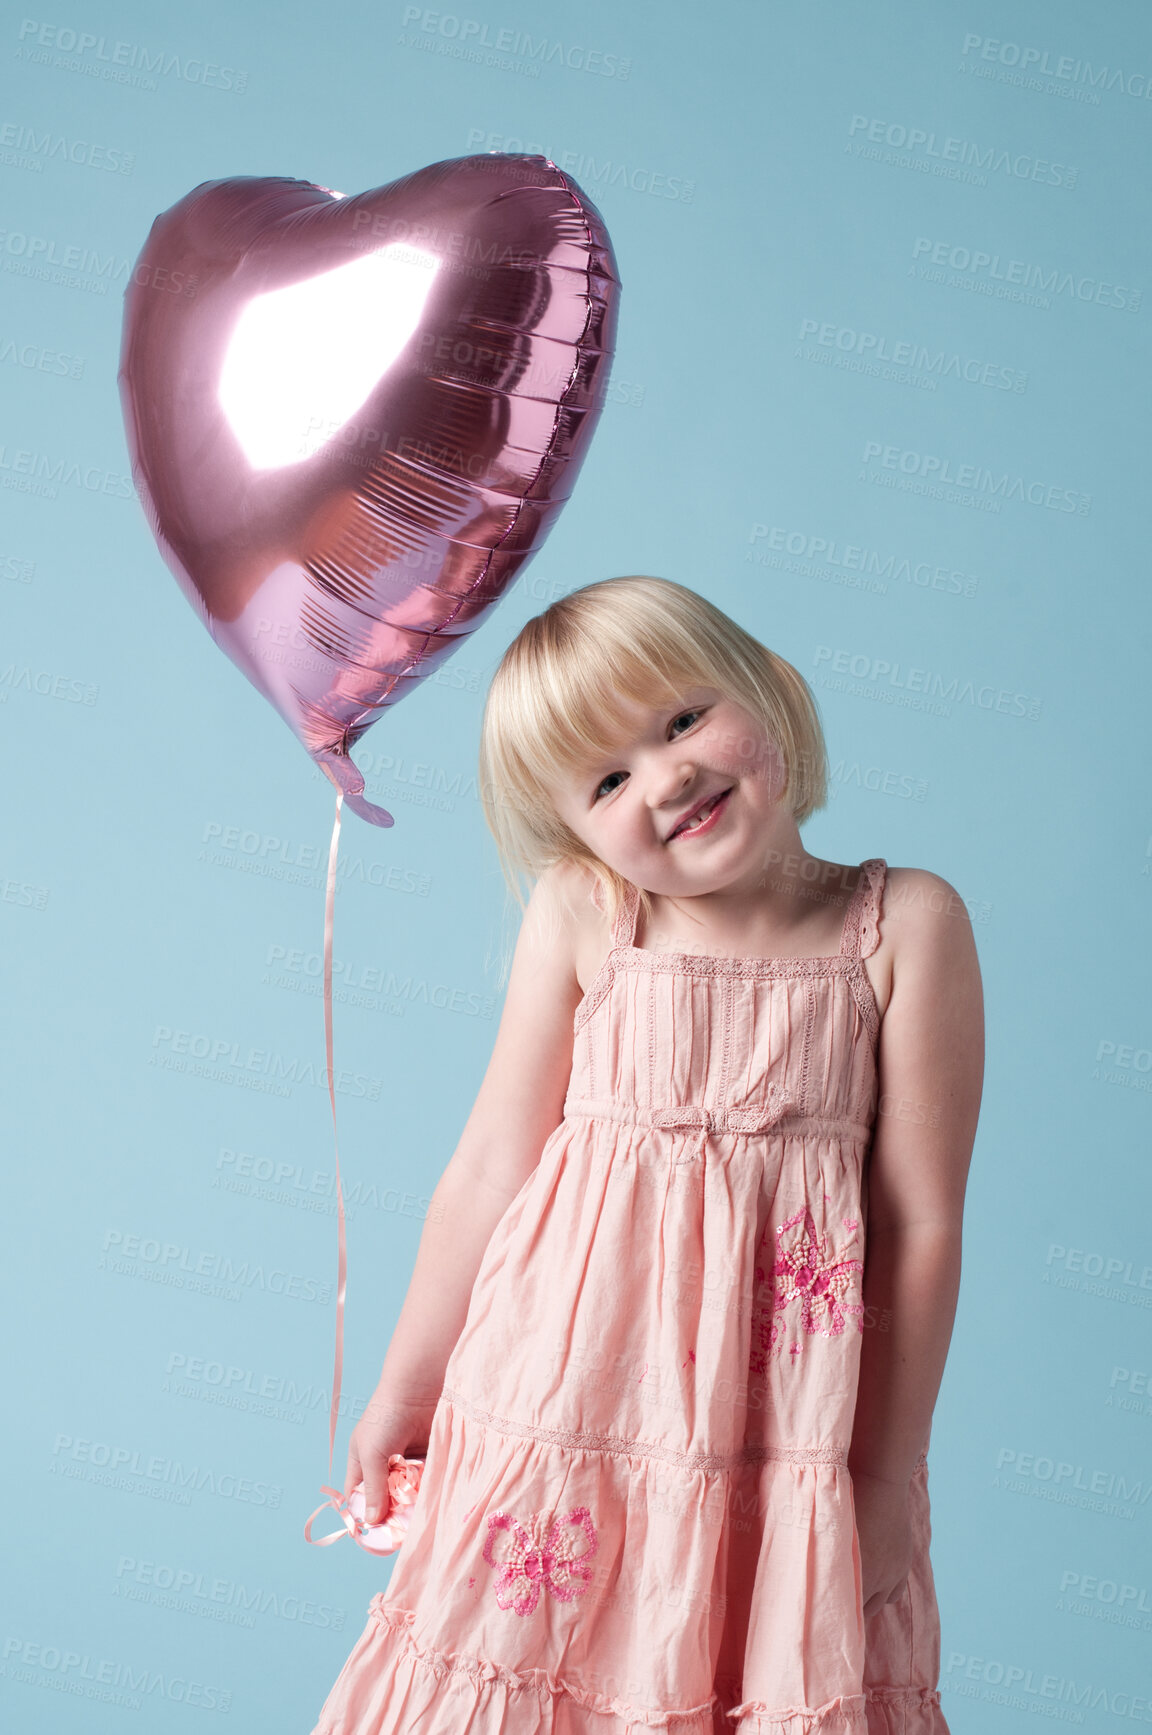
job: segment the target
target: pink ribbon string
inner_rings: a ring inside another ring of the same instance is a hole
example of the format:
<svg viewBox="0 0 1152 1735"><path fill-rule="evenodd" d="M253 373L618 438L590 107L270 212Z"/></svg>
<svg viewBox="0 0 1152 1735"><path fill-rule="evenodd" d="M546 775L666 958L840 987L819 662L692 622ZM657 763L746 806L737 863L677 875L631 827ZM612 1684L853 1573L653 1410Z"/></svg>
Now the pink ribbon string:
<svg viewBox="0 0 1152 1735"><path fill-rule="evenodd" d="M423 1460L409 1460L396 1453L389 1459L388 1508L384 1521L370 1526L365 1520L363 1487L352 1490L347 1497L334 1486L322 1485L321 1490L328 1498L307 1520L303 1529L306 1541L324 1547L349 1533L360 1548L379 1555L395 1552L406 1534L420 1483ZM339 1156L335 1098L332 993L334 909L337 860L344 792L338 790L328 866L325 909L323 990L327 1076L334 1135L338 1229L338 1260L334 1368L329 1423L329 1480L331 1484L343 1365L343 1332L346 1286L346 1224ZM321 1537L311 1535L313 1522L328 1508L339 1517L342 1527Z"/></svg>
<svg viewBox="0 0 1152 1735"><path fill-rule="evenodd" d="M330 1497L315 1510L305 1522L304 1530L305 1540L317 1546L324 1546L343 1538L345 1534L356 1535L356 1521L347 1509L342 1491L333 1487L322 1485L321 1492ZM311 1534L312 1525L321 1513L330 1509L335 1510L341 1518L344 1527L316 1537Z"/></svg>
<svg viewBox="0 0 1152 1735"><path fill-rule="evenodd" d="M337 789L334 823L330 846L325 907L323 991L327 1077L334 1136L338 1229L338 1254L334 1370L329 1426L329 1480L332 1481L334 1449L342 1376L343 1354L343 1331L346 1285L346 1227L340 1168L334 1084L332 986L334 911L336 873L343 793Z"/></svg>

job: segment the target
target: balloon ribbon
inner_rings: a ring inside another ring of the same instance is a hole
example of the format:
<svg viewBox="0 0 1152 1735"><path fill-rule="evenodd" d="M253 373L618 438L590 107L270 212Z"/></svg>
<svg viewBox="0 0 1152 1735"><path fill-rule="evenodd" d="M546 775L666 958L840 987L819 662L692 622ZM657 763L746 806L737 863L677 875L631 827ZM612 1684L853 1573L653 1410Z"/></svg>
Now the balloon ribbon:
<svg viewBox="0 0 1152 1735"><path fill-rule="evenodd" d="M324 940L324 986L323 990L327 1076L334 1135L338 1229L338 1255L334 1371L329 1426L329 1482L332 1478L334 1446L342 1376L343 1354L343 1327L346 1285L346 1238L345 1213L340 1170L334 1085L332 991L332 952L336 871L342 812L343 792L337 789L335 815L330 847L326 892Z"/></svg>
<svg viewBox="0 0 1152 1735"><path fill-rule="evenodd" d="M359 1487L346 1498L334 1486L322 1485L321 1490L329 1498L305 1521L305 1539L322 1547L349 1533L365 1551L385 1555L397 1550L406 1532L419 1485L423 1461L406 1459L394 1453L389 1462L387 1514L383 1522L371 1526L365 1522L363 1488ZM338 1260L334 1368L329 1424L329 1483L332 1479L335 1437L342 1380L343 1354L343 1330L346 1288L346 1225L340 1166L334 1084L334 1060L332 990L334 912L337 861L344 792L338 789L328 865L325 908L323 990L327 1076L334 1137L338 1231ZM328 1506L335 1510L343 1527L322 1537L312 1537L311 1524Z"/></svg>
<svg viewBox="0 0 1152 1735"><path fill-rule="evenodd" d="M323 989L327 1078L333 1126L336 1173L338 1244L334 1369L329 1421L329 1484L332 1480L336 1429L342 1378L343 1354L343 1327L346 1289L346 1223L340 1166L334 1084L332 990L332 950L336 872L342 812L343 792L338 788L328 864L325 907ZM352 1525L341 1509L344 1503L340 1490L322 1484L322 1490L329 1498L307 1520L304 1531L307 1540L322 1545L345 1533L338 1531L322 1539L311 1537L311 1524L326 1506L333 1506L351 1531Z"/></svg>

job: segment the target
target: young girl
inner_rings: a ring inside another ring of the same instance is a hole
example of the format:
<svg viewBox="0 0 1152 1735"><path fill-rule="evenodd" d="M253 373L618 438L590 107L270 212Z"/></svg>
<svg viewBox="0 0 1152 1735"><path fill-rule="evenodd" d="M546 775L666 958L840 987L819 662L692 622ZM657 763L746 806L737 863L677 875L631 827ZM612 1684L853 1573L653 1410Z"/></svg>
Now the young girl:
<svg viewBox="0 0 1152 1735"><path fill-rule="evenodd" d="M826 862L805 851L797 827L826 802L826 758L815 701L800 674L697 593L654 577L597 582L562 599L525 626L502 659L484 709L481 797L506 870L534 874L489 1071L428 1215L413 1278L372 1404L352 1436L345 1493L363 1478L370 1512L381 1505L390 1453L426 1457L422 1485L392 1574L325 1704L313 1735L840 1735L948 1735L937 1688L940 1638L931 1564L926 1448L958 1295L963 1200L983 1081L981 981L966 907L947 882L928 871Z"/></svg>

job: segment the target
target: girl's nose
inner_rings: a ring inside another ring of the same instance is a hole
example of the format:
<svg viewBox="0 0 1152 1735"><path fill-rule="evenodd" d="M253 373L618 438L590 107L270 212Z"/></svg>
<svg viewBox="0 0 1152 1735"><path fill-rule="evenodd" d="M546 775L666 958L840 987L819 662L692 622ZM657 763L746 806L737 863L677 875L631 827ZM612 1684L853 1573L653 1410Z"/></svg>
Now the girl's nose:
<svg viewBox="0 0 1152 1735"><path fill-rule="evenodd" d="M668 805L682 800L685 793L691 786L696 776L697 766L691 758L679 757L674 761L653 771L649 780L648 803L651 808L658 810Z"/></svg>

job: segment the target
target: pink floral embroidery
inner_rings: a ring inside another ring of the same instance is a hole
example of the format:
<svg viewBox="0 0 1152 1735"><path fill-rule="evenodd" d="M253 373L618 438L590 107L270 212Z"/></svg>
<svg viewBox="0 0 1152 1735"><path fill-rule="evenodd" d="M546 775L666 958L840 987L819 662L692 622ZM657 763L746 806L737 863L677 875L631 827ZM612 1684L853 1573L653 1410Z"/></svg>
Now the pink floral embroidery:
<svg viewBox="0 0 1152 1735"><path fill-rule="evenodd" d="M560 1601L571 1601L585 1592L592 1573L585 1563L597 1552L598 1538L587 1507L577 1507L553 1522L551 1513L534 1514L523 1522L500 1510L488 1518L489 1534L482 1553L489 1565L500 1567L494 1586L497 1601L502 1609L511 1609L524 1616L536 1610L542 1586ZM577 1537L562 1535L562 1524L580 1528L588 1543L578 1556L573 1551ZM512 1532L503 1542L499 1558L495 1552L498 1531Z"/></svg>
<svg viewBox="0 0 1152 1735"><path fill-rule="evenodd" d="M755 1275L759 1286L752 1321L751 1371L764 1374L768 1360L777 1357L789 1332L791 1304L799 1302L799 1325L807 1335L840 1336L851 1318L856 1318L858 1331L862 1331L863 1304L858 1298L864 1262L846 1256L846 1246L830 1251L829 1238L820 1236L809 1208L803 1207L777 1227L777 1258L769 1271L757 1264ZM800 1353L800 1343L792 1342L790 1353L794 1366ZM845 1228L851 1227L853 1240L858 1221L842 1218ZM802 1226L790 1243L784 1238L798 1225Z"/></svg>

